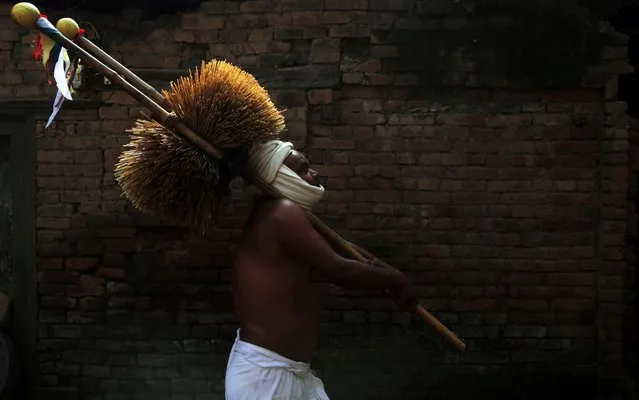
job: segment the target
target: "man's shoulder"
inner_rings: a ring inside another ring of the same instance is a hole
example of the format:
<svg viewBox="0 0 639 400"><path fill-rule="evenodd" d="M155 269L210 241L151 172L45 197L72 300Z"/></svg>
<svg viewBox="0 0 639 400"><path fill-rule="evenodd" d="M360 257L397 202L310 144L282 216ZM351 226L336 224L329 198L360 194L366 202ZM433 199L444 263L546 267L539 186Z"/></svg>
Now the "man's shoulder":
<svg viewBox="0 0 639 400"><path fill-rule="evenodd" d="M302 217L306 217L304 210L297 204L293 201L289 199L285 198L281 198L272 200L272 205L270 208L270 214L272 218L278 219L282 219L286 221L290 221L292 219L298 219Z"/></svg>
<svg viewBox="0 0 639 400"><path fill-rule="evenodd" d="M260 206L261 210L258 213L259 217L254 228L260 231L265 229L271 237L279 237L283 235L287 238L304 228L308 222L308 218L302 208L294 202L288 199L269 199Z"/></svg>
<svg viewBox="0 0 639 400"><path fill-rule="evenodd" d="M267 223L270 227L276 226L285 229L304 222L308 220L305 212L299 205L287 198L280 198L278 199L270 199L262 205L261 216L261 221Z"/></svg>

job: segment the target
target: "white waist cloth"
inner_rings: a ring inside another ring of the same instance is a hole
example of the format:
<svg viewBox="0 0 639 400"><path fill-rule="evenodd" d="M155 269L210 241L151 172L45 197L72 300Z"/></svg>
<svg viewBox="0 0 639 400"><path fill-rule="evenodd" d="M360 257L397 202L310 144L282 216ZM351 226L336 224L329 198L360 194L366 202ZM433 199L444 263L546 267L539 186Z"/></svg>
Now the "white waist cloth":
<svg viewBox="0 0 639 400"><path fill-rule="evenodd" d="M240 340L239 331L230 354L227 366L225 382L225 400L329 400L321 380L315 376L308 363L298 362L289 359L269 350Z"/></svg>

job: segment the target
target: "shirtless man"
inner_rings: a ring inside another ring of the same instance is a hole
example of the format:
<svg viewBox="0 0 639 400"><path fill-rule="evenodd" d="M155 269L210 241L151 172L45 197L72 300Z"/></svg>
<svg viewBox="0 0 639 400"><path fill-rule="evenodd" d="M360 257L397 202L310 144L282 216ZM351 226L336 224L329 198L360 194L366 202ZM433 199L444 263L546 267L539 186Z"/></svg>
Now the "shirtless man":
<svg viewBox="0 0 639 400"><path fill-rule="evenodd" d="M313 271L318 271L335 284L352 289L386 289L393 293L403 309L414 309L417 302L412 286L406 276L397 270L377 261L371 265L345 258L336 252L322 236L316 232L305 213L305 209L309 209L321 199L324 190L306 158L288 143L275 141L265 144L250 162L260 176L280 190L287 198L279 199L257 196L253 210L247 222L234 267L233 288L236 313L241 325L228 362L226 377L226 400L255 400L280 399L285 400L328 399L322 382L311 372L310 363L318 341L320 309L311 279Z"/></svg>

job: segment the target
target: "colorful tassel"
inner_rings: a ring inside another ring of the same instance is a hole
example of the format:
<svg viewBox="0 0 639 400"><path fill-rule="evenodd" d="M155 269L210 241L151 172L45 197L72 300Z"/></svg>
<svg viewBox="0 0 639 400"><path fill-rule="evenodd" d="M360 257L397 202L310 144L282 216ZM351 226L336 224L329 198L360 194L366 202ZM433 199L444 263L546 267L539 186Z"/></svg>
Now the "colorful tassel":
<svg viewBox="0 0 639 400"><path fill-rule="evenodd" d="M34 40L34 59L41 62L47 74L49 84L53 84L53 73L57 59L62 48L63 47L48 37L44 32L40 32ZM41 14L36 23L43 31L54 32L58 30L48 21L46 14Z"/></svg>
<svg viewBox="0 0 639 400"><path fill-rule="evenodd" d="M34 49L34 58L36 61L40 61L42 59L44 50L43 39L43 35L42 33L38 33L34 39L33 41ZM44 14L40 14L40 18L46 18L48 17Z"/></svg>
<svg viewBox="0 0 639 400"><path fill-rule="evenodd" d="M48 77L48 84L56 86L58 90L53 105L53 109L46 126L50 126L65 100L72 100L72 94L74 91L71 83L77 71L77 57L71 58L64 47L50 38L47 33L52 34L59 33L58 29L50 23L46 16L42 14L36 23L41 32L34 42L34 56L36 60L41 62ZM79 33L84 35L84 29Z"/></svg>

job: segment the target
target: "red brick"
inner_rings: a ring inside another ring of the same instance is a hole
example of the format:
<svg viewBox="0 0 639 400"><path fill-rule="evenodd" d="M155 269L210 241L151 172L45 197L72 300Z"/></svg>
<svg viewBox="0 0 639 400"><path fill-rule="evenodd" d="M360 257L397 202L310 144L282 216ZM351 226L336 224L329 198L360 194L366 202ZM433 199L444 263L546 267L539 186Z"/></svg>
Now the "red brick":
<svg viewBox="0 0 639 400"><path fill-rule="evenodd" d="M558 102L551 102L546 105L546 111L550 113L563 113L570 112L572 108L572 104L570 103Z"/></svg>
<svg viewBox="0 0 639 400"><path fill-rule="evenodd" d="M135 290L129 285L125 283L117 282L109 282L107 285L107 292L113 294L130 294L135 292ZM182 279L175 280L174 282L177 281L184 281L183 276Z"/></svg>
<svg viewBox="0 0 639 400"><path fill-rule="evenodd" d="M212 16L200 13L190 13L188 14L182 14L182 28L191 30L190 29L198 30L200 29L205 30L224 29L224 18L217 16Z"/></svg>
<svg viewBox="0 0 639 400"><path fill-rule="evenodd" d="M111 252L122 253L128 253L138 251L139 243L137 239L108 239L104 241L105 247L107 251Z"/></svg>
<svg viewBox="0 0 639 400"><path fill-rule="evenodd" d="M388 98L388 89L384 87L364 87L356 85L343 85L341 93L343 98L353 98L357 99L366 98Z"/></svg>
<svg viewBox="0 0 639 400"><path fill-rule="evenodd" d="M106 120L102 122L102 129L103 133L108 134L119 134L121 135L126 133L134 125L131 121L127 120Z"/></svg>
<svg viewBox="0 0 639 400"><path fill-rule="evenodd" d="M397 11L406 10L410 10L413 6L414 0L369 0L369 8L372 10L388 10Z"/></svg>
<svg viewBox="0 0 639 400"><path fill-rule="evenodd" d="M291 138L306 138L307 132L307 126L305 123L301 122L290 122L286 125L288 125L287 130L287 135Z"/></svg>
<svg viewBox="0 0 639 400"><path fill-rule="evenodd" d="M77 304L77 300L70 298L55 296L43 296L40 301L40 307L43 309L74 309Z"/></svg>
<svg viewBox="0 0 639 400"><path fill-rule="evenodd" d="M522 112L527 113L540 113L545 111L545 104L541 103L532 103L526 102L522 104Z"/></svg>
<svg viewBox="0 0 639 400"><path fill-rule="evenodd" d="M267 22L269 26L279 27L280 26L287 26L292 25L292 16L290 12L288 13L281 13L267 14Z"/></svg>
<svg viewBox="0 0 639 400"><path fill-rule="evenodd" d="M103 99L108 105L108 103L120 105L137 105L137 101L130 95L123 91L105 91L101 93L102 101ZM126 129L119 131L115 131L123 135ZM127 126L127 130L132 124L129 123Z"/></svg>
<svg viewBox="0 0 639 400"><path fill-rule="evenodd" d="M79 275L74 272L62 271L50 270L46 270L39 273L39 282L60 283L74 283L79 281Z"/></svg>
<svg viewBox="0 0 639 400"><path fill-rule="evenodd" d="M123 120L129 118L129 112L127 107L123 106L111 106L107 107L100 107L99 112L100 118L104 119ZM82 139L80 138L73 138L76 139Z"/></svg>
<svg viewBox="0 0 639 400"><path fill-rule="evenodd" d="M382 105L381 101L373 99L345 99L340 102L340 111L348 113L349 112L382 112Z"/></svg>
<svg viewBox="0 0 639 400"><path fill-rule="evenodd" d="M329 36L336 38L345 38L366 37L370 37L371 33L371 28L368 26L353 24L347 24L345 25L341 25L331 26L329 29Z"/></svg>
<svg viewBox="0 0 639 400"><path fill-rule="evenodd" d="M464 114L446 113L442 113L437 116L436 121L438 125L443 125L476 126L484 126L484 118L482 115L474 114Z"/></svg>
<svg viewBox="0 0 639 400"><path fill-rule="evenodd" d="M539 115L532 115L532 122L534 125L551 126L568 126L572 124L572 118L570 115L560 114L543 114Z"/></svg>
<svg viewBox="0 0 639 400"><path fill-rule="evenodd" d="M314 148L322 149L339 150L343 150L354 149L355 145L353 141L348 139L341 139L319 138L313 138L312 141Z"/></svg>
<svg viewBox="0 0 639 400"><path fill-rule="evenodd" d="M38 286L38 292L39 294L48 295L57 295L64 294L65 292L65 285L60 283L40 283Z"/></svg>
<svg viewBox="0 0 639 400"><path fill-rule="evenodd" d="M59 150L62 148L61 144L61 140L57 138L39 138L37 141L37 149L40 150Z"/></svg>
<svg viewBox="0 0 639 400"><path fill-rule="evenodd" d="M41 270L59 270L63 269L63 259L61 258L40 258L38 261L38 269Z"/></svg>
<svg viewBox="0 0 639 400"><path fill-rule="evenodd" d="M360 125L378 125L382 124L386 122L386 118L384 114L378 113L341 113L341 122L345 124Z"/></svg>
<svg viewBox="0 0 639 400"><path fill-rule="evenodd" d="M320 15L319 22L322 24L343 24L351 22L351 14L346 11L325 11Z"/></svg>
<svg viewBox="0 0 639 400"><path fill-rule="evenodd" d="M381 60L377 59L372 59L357 64L353 69L353 71L372 73L379 73L382 71L382 67ZM373 74L366 76L370 76L369 77Z"/></svg>
<svg viewBox="0 0 639 400"><path fill-rule="evenodd" d="M109 279L123 279L125 276L125 270L122 268L109 268L103 267L98 269L97 274L98 276Z"/></svg>
<svg viewBox="0 0 639 400"><path fill-rule="evenodd" d="M219 33L220 41L226 43L239 43L244 42L248 39L248 35L247 31L239 29L225 29ZM277 33L276 36L277 39Z"/></svg>
<svg viewBox="0 0 639 400"><path fill-rule="evenodd" d="M85 285L68 285L67 288L67 295L70 297L98 297L104 295L105 291L105 286Z"/></svg>
<svg viewBox="0 0 639 400"><path fill-rule="evenodd" d="M291 13L293 25L317 25L319 22L319 17L321 16L321 12L317 11L303 11L299 12L295 12Z"/></svg>
<svg viewBox="0 0 639 400"><path fill-rule="evenodd" d="M436 116L433 114L426 114L423 113L419 114L393 114L389 116L388 123L390 125L431 125L435 123Z"/></svg>
<svg viewBox="0 0 639 400"><path fill-rule="evenodd" d="M393 45L376 45L371 47L371 57L386 58L393 58L398 56L398 47Z"/></svg>
<svg viewBox="0 0 639 400"><path fill-rule="evenodd" d="M62 151L52 150L42 150L38 152L37 161L43 163L73 163L73 152Z"/></svg>
<svg viewBox="0 0 639 400"><path fill-rule="evenodd" d="M93 269L98 263L98 259L94 258L70 258L65 260L65 268L69 270L82 271Z"/></svg>
<svg viewBox="0 0 639 400"><path fill-rule="evenodd" d="M148 298L144 297L113 296L108 300L108 308L119 309L131 309L129 308L138 309L144 309L148 308L150 303Z"/></svg>
<svg viewBox="0 0 639 400"><path fill-rule="evenodd" d="M22 77L19 73L15 72L5 72L0 79L0 84L5 85L16 85L22 83Z"/></svg>
<svg viewBox="0 0 639 400"><path fill-rule="evenodd" d="M392 75L388 75L380 73L364 73L364 80L367 84L372 85L389 85L393 83L394 78Z"/></svg>
<svg viewBox="0 0 639 400"><path fill-rule="evenodd" d="M324 1L322 0L282 0L281 7L282 11L317 11L323 9Z"/></svg>
<svg viewBox="0 0 639 400"><path fill-rule="evenodd" d="M309 91L308 96L308 102L313 105L320 104L331 104L333 101L333 91L330 89L317 89Z"/></svg>
<svg viewBox="0 0 639 400"><path fill-rule="evenodd" d="M364 84L364 80L365 78L363 73L359 72L346 72L342 74L342 82L346 84Z"/></svg>
<svg viewBox="0 0 639 400"><path fill-rule="evenodd" d="M272 2L263 0L254 0L250 1L243 1L239 3L239 9L240 13L261 13L271 11L273 6Z"/></svg>
<svg viewBox="0 0 639 400"><path fill-rule="evenodd" d="M408 142L408 148L415 152L423 152L427 151L438 152L449 151L453 145L449 141L445 140L417 139L413 139Z"/></svg>
<svg viewBox="0 0 639 400"><path fill-rule="evenodd" d="M220 32L220 38L222 38L226 30L233 29L242 29L246 30L257 29L262 29L268 27L268 20L265 15L253 14L241 13L236 15L227 15L225 18L225 29Z"/></svg>
<svg viewBox="0 0 639 400"><path fill-rule="evenodd" d="M311 61L318 63L327 63L338 62L340 59L340 48L341 44L340 39L330 38L317 38L312 41L311 49L311 53L310 57Z"/></svg>
<svg viewBox="0 0 639 400"><path fill-rule="evenodd" d="M554 146L557 153L562 154L568 153L579 154L595 154L598 150L598 146L596 142L584 141L561 141L555 142Z"/></svg>
<svg viewBox="0 0 639 400"><path fill-rule="evenodd" d="M374 136L374 132L372 127L368 126L357 126L353 128L352 132L352 136L357 139L371 138Z"/></svg>
<svg viewBox="0 0 639 400"><path fill-rule="evenodd" d="M14 93L16 97L20 98L30 98L43 95L42 94L42 90L36 87L16 86L14 90ZM1 47L1 42L0 45Z"/></svg>
<svg viewBox="0 0 639 400"><path fill-rule="evenodd" d="M38 215L43 219L47 219L52 218L50 219L69 217L73 211L73 207L70 205L58 204L60 205L45 205L38 208Z"/></svg>
<svg viewBox="0 0 639 400"><path fill-rule="evenodd" d="M349 11L354 10L365 10L368 8L368 4L370 0L325 0L325 10L347 10Z"/></svg>
<svg viewBox="0 0 639 400"><path fill-rule="evenodd" d="M135 236L136 229L132 227L105 227L107 228L102 228L96 231L96 236L102 238L129 238ZM120 195L118 190L118 192L118 198Z"/></svg>
<svg viewBox="0 0 639 400"><path fill-rule="evenodd" d="M501 127L512 127L526 125L530 124L531 120L530 116L522 115L494 115L490 116L485 116L485 125L490 128Z"/></svg>
<svg viewBox="0 0 639 400"><path fill-rule="evenodd" d="M79 309L86 311L98 311L106 309L106 301L104 298L94 297L84 297L79 300Z"/></svg>
<svg viewBox="0 0 639 400"><path fill-rule="evenodd" d="M48 165L44 164L37 167L37 176L40 177L58 177L63 175L63 170L62 165Z"/></svg>
<svg viewBox="0 0 639 400"><path fill-rule="evenodd" d="M268 42L272 40L273 38L273 33L271 29L254 29L249 31L248 36L248 41L251 42Z"/></svg>
<svg viewBox="0 0 639 400"><path fill-rule="evenodd" d="M76 311L71 311L67 313L67 323L72 324L98 324L103 322L104 318L104 314L100 312Z"/></svg>
<svg viewBox="0 0 639 400"><path fill-rule="evenodd" d="M173 33L173 39L178 43L194 43L195 41L195 35L193 31L183 30L175 30Z"/></svg>

